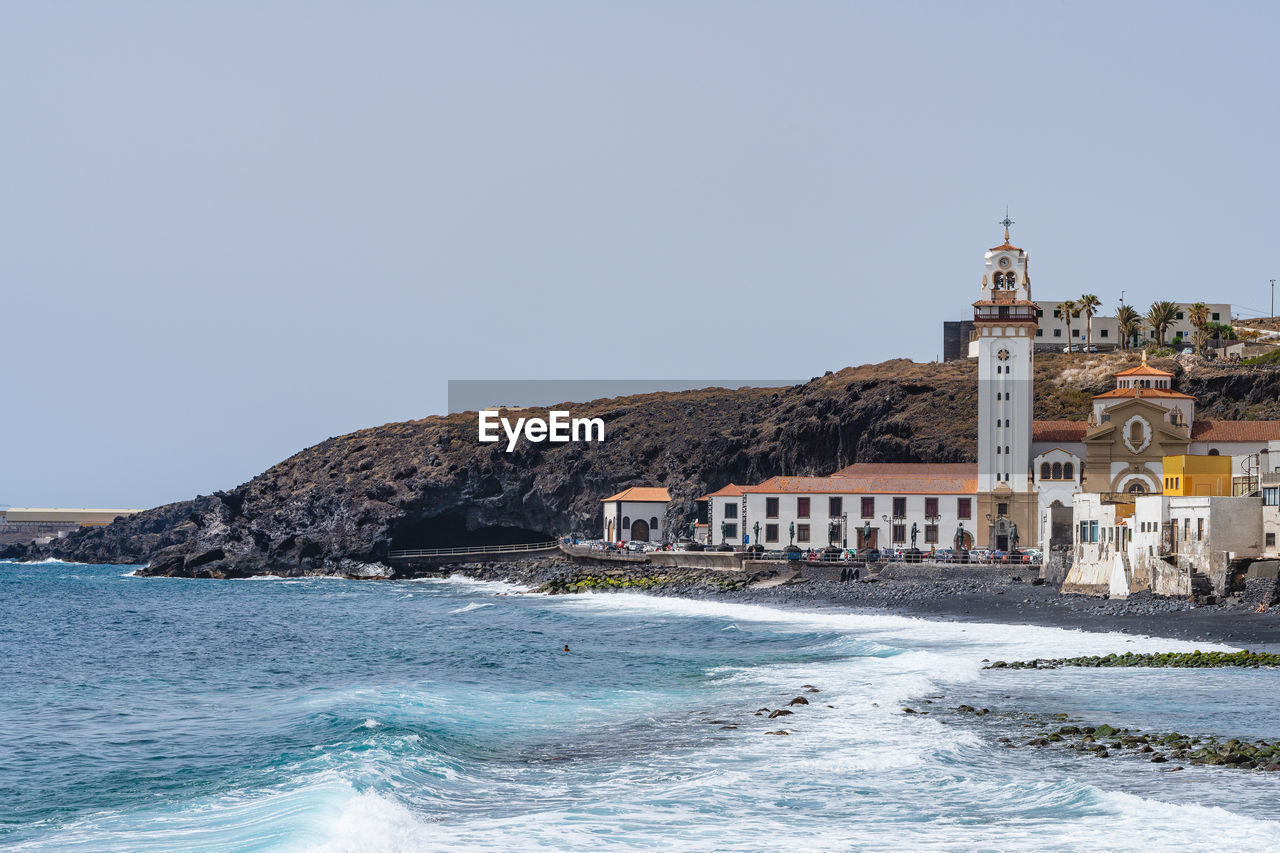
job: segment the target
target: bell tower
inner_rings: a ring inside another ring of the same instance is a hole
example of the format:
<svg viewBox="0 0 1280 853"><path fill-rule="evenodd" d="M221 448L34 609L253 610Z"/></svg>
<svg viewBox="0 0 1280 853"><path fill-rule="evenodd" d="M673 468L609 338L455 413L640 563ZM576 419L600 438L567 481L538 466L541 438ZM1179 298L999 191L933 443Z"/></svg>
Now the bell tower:
<svg viewBox="0 0 1280 853"><path fill-rule="evenodd" d="M1030 473L1033 408L1034 341L1038 325L1036 304L1032 301L1028 252L1011 244L1009 229L1013 223L1006 212L1003 243L986 251L980 299L973 303L978 355L978 491L977 542L987 539L987 547L1007 549L1016 543L1021 546L1034 545L1038 530L1037 501Z"/></svg>

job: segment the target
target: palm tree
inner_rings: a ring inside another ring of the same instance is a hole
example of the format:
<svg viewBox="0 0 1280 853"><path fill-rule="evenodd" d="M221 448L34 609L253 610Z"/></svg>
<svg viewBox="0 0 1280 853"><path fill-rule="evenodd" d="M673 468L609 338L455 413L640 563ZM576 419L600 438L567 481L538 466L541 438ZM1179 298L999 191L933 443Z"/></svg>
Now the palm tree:
<svg viewBox="0 0 1280 853"><path fill-rule="evenodd" d="M1129 349L1131 344L1141 330L1143 323L1141 315L1131 305L1121 304L1117 311L1116 317L1118 324L1118 330L1122 340L1122 345L1125 350Z"/></svg>
<svg viewBox="0 0 1280 853"><path fill-rule="evenodd" d="M1086 346L1085 351L1089 353L1091 346L1091 319L1095 315L1097 308L1101 306L1101 301L1095 294L1083 294L1078 301L1078 305L1085 318L1086 330Z"/></svg>
<svg viewBox="0 0 1280 853"><path fill-rule="evenodd" d="M1075 300L1067 300L1058 304L1057 310L1066 323L1068 348L1068 352L1072 352L1071 335L1071 317L1077 311L1077 306Z"/></svg>
<svg viewBox="0 0 1280 853"><path fill-rule="evenodd" d="M1203 354L1204 344L1207 336L1206 331L1209 322L1210 312L1209 306L1202 302L1196 302L1189 306L1188 317L1195 329L1195 342L1197 354Z"/></svg>
<svg viewBox="0 0 1280 853"><path fill-rule="evenodd" d="M1156 335L1158 346L1164 347L1164 335L1168 328L1175 322L1178 311L1177 303L1166 301L1157 301L1152 303L1144 321Z"/></svg>

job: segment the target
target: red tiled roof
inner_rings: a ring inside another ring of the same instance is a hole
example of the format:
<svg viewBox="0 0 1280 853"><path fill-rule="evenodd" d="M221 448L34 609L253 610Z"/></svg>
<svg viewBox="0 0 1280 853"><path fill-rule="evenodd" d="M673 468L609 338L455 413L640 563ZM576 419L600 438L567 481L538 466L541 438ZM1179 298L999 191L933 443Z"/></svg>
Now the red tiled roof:
<svg viewBox="0 0 1280 853"><path fill-rule="evenodd" d="M1234 421L1201 419L1193 423L1191 437L1192 441L1245 442L1258 442L1272 440L1280 440L1280 421L1252 421L1246 420Z"/></svg>
<svg viewBox="0 0 1280 853"><path fill-rule="evenodd" d="M1174 374L1150 366L1145 363L1113 374L1118 377L1123 376L1153 376L1172 377Z"/></svg>
<svg viewBox="0 0 1280 853"><path fill-rule="evenodd" d="M1032 440L1038 442L1082 442L1089 426L1088 421L1062 420L1050 420L1048 421L1034 421Z"/></svg>
<svg viewBox="0 0 1280 853"><path fill-rule="evenodd" d="M968 466L971 476L960 476L904 477L900 476L866 477L835 476L829 477L773 477L758 485L744 487L744 494L924 494L932 495L949 494L972 494L977 492L977 464Z"/></svg>
<svg viewBox="0 0 1280 853"><path fill-rule="evenodd" d="M1127 398L1131 397L1148 398L1166 398L1195 399L1193 396L1166 389L1148 388L1120 388L1094 396L1094 399L1107 398Z"/></svg>
<svg viewBox="0 0 1280 853"><path fill-rule="evenodd" d="M743 491L743 487L731 483L714 492L707 494L696 499L699 501L706 500L713 497L738 497L742 495Z"/></svg>
<svg viewBox="0 0 1280 853"><path fill-rule="evenodd" d="M670 502L670 496L667 488L655 487L631 487L619 493L603 499L602 502L622 501L645 502Z"/></svg>
<svg viewBox="0 0 1280 853"><path fill-rule="evenodd" d="M975 463L854 463L833 473L833 477L977 477L977 467Z"/></svg>

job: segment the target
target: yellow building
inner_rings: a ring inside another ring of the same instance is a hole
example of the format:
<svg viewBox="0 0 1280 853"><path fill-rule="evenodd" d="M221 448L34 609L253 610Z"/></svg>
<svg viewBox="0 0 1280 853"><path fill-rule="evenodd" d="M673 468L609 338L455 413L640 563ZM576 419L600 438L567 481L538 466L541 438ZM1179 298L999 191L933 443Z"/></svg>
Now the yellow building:
<svg viewBox="0 0 1280 853"><path fill-rule="evenodd" d="M1164 456L1163 460L1164 496L1232 496L1231 457L1218 455L1187 455Z"/></svg>

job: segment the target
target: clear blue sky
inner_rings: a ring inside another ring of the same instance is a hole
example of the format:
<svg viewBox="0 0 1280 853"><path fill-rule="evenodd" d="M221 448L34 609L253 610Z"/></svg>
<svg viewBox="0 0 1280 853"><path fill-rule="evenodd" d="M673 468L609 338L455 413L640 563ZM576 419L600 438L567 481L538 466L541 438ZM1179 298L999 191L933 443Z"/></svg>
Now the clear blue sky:
<svg viewBox="0 0 1280 853"><path fill-rule="evenodd" d="M0 504L147 506L234 486L304 446L357 428L444 412L447 378L802 377L895 356L937 358L943 319L965 317L1008 203L1017 243L1031 251L1034 293L1059 298L1095 291L1110 311L1119 298L1226 301L1265 313L1277 259L1277 4L688 2L1 3L0 270L5 365L0 428Z"/></svg>

